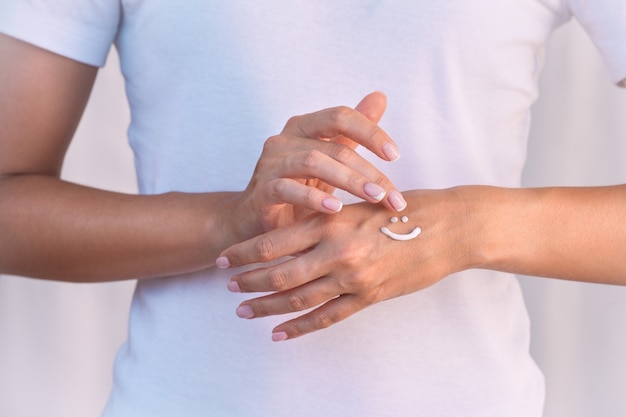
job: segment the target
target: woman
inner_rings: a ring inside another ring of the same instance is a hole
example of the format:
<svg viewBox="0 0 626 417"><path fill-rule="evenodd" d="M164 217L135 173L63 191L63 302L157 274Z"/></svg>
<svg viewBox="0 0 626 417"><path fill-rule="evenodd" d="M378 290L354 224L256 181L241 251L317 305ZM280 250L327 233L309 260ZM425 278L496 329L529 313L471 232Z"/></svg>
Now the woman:
<svg viewBox="0 0 626 417"><path fill-rule="evenodd" d="M13 244L2 252L2 272L56 279L99 281L141 277L133 300L129 339L117 357L114 389L104 415L431 415L540 416L543 397L543 379L529 355L527 318L517 283L509 272L623 284L626 266L619 259L626 246L626 233L615 226L626 213L625 187L531 190L518 188L525 155L529 108L536 96L543 44L552 31L575 14L603 50L616 83L626 78L618 0L582 5L573 1L512 0L505 2L391 2L219 4L126 1L121 3L59 1L51 5L10 2L2 9L3 56L1 89L2 140L0 199L3 238ZM55 178L95 76L112 42L118 47L132 114L129 139L135 153L142 196L121 195L66 184ZM334 105L357 102L370 90L384 90L389 102L379 92L366 96L354 110ZM378 157L360 156L349 149L361 143ZM267 261L274 263L234 271L219 269ZM293 312L292 316L243 321L233 311L247 319ZM249 300L255 291L277 291L264 298ZM331 186L348 191L334 197Z"/></svg>

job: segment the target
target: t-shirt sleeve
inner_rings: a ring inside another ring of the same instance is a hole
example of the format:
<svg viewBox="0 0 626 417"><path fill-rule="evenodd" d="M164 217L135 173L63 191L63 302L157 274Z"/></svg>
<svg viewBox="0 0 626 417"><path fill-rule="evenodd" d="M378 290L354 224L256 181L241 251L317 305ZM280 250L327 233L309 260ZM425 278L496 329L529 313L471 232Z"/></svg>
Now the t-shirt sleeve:
<svg viewBox="0 0 626 417"><path fill-rule="evenodd" d="M626 0L569 0L569 6L572 13L585 29L605 60L612 80L617 83L626 79Z"/></svg>
<svg viewBox="0 0 626 417"><path fill-rule="evenodd" d="M118 29L120 14L120 5L119 0L0 0L0 32L69 58L94 66L103 66Z"/></svg>

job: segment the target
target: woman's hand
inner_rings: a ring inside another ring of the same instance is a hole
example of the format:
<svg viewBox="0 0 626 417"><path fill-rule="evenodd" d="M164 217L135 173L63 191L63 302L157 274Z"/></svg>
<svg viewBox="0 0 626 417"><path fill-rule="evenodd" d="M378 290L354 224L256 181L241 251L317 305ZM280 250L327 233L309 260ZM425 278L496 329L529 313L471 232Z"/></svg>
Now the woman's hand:
<svg viewBox="0 0 626 417"><path fill-rule="evenodd" d="M469 242L464 208L453 190L412 192L408 194L411 204L404 215L409 218L391 223L395 213L380 206L364 203L346 206L342 212L336 215L314 214L295 223L233 246L223 252L216 263L223 267L273 261L289 255L299 254L275 265L264 267L233 276L227 287L233 292L273 292L268 295L246 301L239 306L236 313L245 319L316 309L274 328L273 339L278 341L297 337L329 326L375 303L424 289L450 274L469 267ZM421 234L413 239L395 240L410 233L417 227L421 227ZM391 237L381 231L384 226L393 232Z"/></svg>
<svg viewBox="0 0 626 417"><path fill-rule="evenodd" d="M290 223L313 212L332 214L339 212L344 204L332 194L337 187L372 203L380 202L389 209L401 211L407 204L388 178L355 151L356 146L362 145L383 159L390 161L397 159L399 155L396 144L377 124L386 109L386 97L380 93L372 93L364 98L355 109L344 107L331 108L290 119L281 133L267 140L248 187L232 205L233 209L232 215L241 230L245 230L248 234L240 233L245 239Z"/></svg>

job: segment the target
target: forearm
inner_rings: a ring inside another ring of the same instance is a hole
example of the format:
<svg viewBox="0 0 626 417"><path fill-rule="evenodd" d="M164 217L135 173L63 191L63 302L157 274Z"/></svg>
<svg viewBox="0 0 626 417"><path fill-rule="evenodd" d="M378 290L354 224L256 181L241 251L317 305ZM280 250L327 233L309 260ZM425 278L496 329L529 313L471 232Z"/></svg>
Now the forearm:
<svg viewBox="0 0 626 417"><path fill-rule="evenodd" d="M94 189L64 182L52 177L27 175L0 179L0 273L13 274L40 278L81 282L106 281L161 276L198 270L211 265L219 251L237 240L234 230L230 230L224 216L231 210L227 207L235 193L190 194L174 193L150 196L127 195Z"/></svg>
<svg viewBox="0 0 626 417"><path fill-rule="evenodd" d="M522 274L592 282L626 285L626 185L607 187L519 189L507 189L492 187L460 187L459 192L466 205L469 220L473 227L474 262L480 267Z"/></svg>

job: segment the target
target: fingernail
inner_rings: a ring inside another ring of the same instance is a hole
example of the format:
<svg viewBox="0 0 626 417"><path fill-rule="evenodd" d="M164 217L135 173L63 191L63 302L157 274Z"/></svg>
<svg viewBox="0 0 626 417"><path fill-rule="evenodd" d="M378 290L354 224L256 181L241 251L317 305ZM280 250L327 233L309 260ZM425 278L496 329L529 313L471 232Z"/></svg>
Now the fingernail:
<svg viewBox="0 0 626 417"><path fill-rule="evenodd" d="M288 339L288 336L286 332L281 331L279 332L272 333L272 341L276 342L280 342Z"/></svg>
<svg viewBox="0 0 626 417"><path fill-rule="evenodd" d="M405 209L407 205L406 201L400 192L396 190L394 190L390 192L388 199L393 208L397 211L401 211Z"/></svg>
<svg viewBox="0 0 626 417"><path fill-rule="evenodd" d="M235 281L229 281L227 285L228 290L235 293L240 293L241 291L241 290L238 283Z"/></svg>
<svg viewBox="0 0 626 417"><path fill-rule="evenodd" d="M340 200L333 198L324 198L321 203L323 207L334 212L338 212L342 209L343 205L343 204Z"/></svg>
<svg viewBox="0 0 626 417"><path fill-rule="evenodd" d="M398 149L392 144L388 142L383 145L382 149L383 153L390 161L394 161L398 159L400 156Z"/></svg>
<svg viewBox="0 0 626 417"><path fill-rule="evenodd" d="M374 183L366 183L364 186L364 192L369 196L377 201L381 201L384 197L386 193L386 192L383 188L378 185Z"/></svg>
<svg viewBox="0 0 626 417"><path fill-rule="evenodd" d="M254 317L254 313L252 309L249 305L241 305L243 306L239 306L236 310L236 315L241 318L244 318L249 319Z"/></svg>
<svg viewBox="0 0 626 417"><path fill-rule="evenodd" d="M216 266L221 269L231 268L231 265L227 257L223 256L221 256L216 259Z"/></svg>

